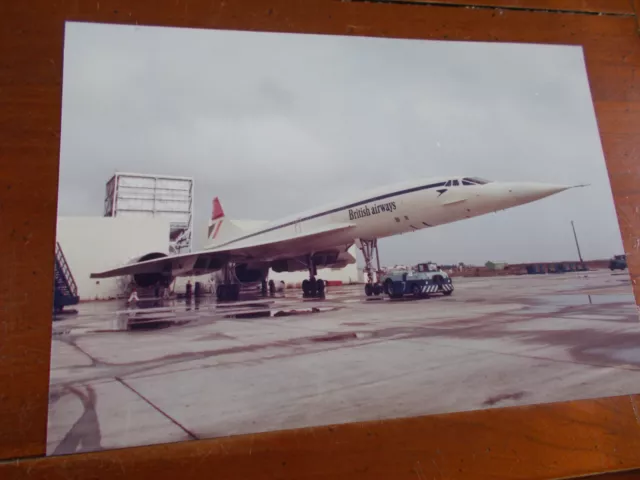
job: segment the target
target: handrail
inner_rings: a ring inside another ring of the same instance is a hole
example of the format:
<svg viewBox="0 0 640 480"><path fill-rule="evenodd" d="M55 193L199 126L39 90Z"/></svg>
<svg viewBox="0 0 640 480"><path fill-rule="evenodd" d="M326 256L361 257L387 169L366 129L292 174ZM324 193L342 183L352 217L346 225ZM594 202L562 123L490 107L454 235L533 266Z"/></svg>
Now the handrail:
<svg viewBox="0 0 640 480"><path fill-rule="evenodd" d="M73 276L70 270L68 263L59 243L60 242L56 242L56 258L62 271L63 276L71 295L77 295L77 285Z"/></svg>

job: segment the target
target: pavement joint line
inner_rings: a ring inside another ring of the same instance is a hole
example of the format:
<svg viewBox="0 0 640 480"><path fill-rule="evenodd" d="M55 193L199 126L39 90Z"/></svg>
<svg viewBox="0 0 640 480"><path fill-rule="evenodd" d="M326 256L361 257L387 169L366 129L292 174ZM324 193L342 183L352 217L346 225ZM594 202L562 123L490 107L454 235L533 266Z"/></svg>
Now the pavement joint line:
<svg viewBox="0 0 640 480"><path fill-rule="evenodd" d="M165 412L144 396L131 386L125 381L121 378L116 376L115 379L117 381L127 388L147 403L153 408L165 417L170 421L181 429L193 440L198 440L199 438L192 432L180 423Z"/></svg>

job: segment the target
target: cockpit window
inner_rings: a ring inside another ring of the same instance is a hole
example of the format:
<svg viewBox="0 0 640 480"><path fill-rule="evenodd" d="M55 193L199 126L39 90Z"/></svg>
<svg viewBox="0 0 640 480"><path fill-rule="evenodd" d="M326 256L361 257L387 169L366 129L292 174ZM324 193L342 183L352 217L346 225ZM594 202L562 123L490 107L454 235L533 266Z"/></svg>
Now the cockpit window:
<svg viewBox="0 0 640 480"><path fill-rule="evenodd" d="M452 182L451 180L450 180L446 182L445 187L450 187Z"/></svg>
<svg viewBox="0 0 640 480"><path fill-rule="evenodd" d="M463 185L465 181L471 183L469 184L474 184L483 185L489 183L490 183L490 181L479 177L468 177L463 179Z"/></svg>
<svg viewBox="0 0 640 480"><path fill-rule="evenodd" d="M453 180L453 186L459 186L459 181L457 180Z"/></svg>

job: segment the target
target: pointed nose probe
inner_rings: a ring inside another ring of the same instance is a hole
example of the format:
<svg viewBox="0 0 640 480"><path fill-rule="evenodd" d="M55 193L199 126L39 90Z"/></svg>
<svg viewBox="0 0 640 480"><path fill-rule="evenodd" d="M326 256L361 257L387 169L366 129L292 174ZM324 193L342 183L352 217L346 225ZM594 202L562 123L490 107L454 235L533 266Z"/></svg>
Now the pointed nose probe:
<svg viewBox="0 0 640 480"><path fill-rule="evenodd" d="M573 186L569 185L562 185L539 183L514 183L508 186L509 193L514 195L521 202L526 203L538 200L561 192L572 188L576 188L585 186L587 185L577 185Z"/></svg>

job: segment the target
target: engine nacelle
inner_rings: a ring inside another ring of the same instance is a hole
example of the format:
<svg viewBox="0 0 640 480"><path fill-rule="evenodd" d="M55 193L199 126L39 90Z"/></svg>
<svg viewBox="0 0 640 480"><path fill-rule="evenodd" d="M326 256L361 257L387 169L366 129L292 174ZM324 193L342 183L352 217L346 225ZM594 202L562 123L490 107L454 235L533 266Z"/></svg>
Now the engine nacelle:
<svg viewBox="0 0 640 480"><path fill-rule="evenodd" d="M148 273L139 273L132 275L133 280L136 286L143 288L151 287L158 283L162 286L169 286L173 280L173 277L168 273L150 272ZM167 254L159 252L150 252L152 253L145 254L139 257L135 258L128 262L130 264L167 257Z"/></svg>
<svg viewBox="0 0 640 480"><path fill-rule="evenodd" d="M241 283L255 283L260 282L268 277L269 269L269 264L239 264L235 266L234 273L237 279Z"/></svg>
<svg viewBox="0 0 640 480"><path fill-rule="evenodd" d="M355 261L355 260L348 252L330 251L328 252L319 252L313 255L313 261L316 268L341 268ZM276 260L272 264L273 271L278 273L287 272L296 272L308 270L307 261L307 257L296 257Z"/></svg>
<svg viewBox="0 0 640 480"><path fill-rule="evenodd" d="M272 270L277 273L288 272L292 272L307 271L308 268L304 262L304 259L299 259L291 258L289 259L280 259L273 262L271 266Z"/></svg>

